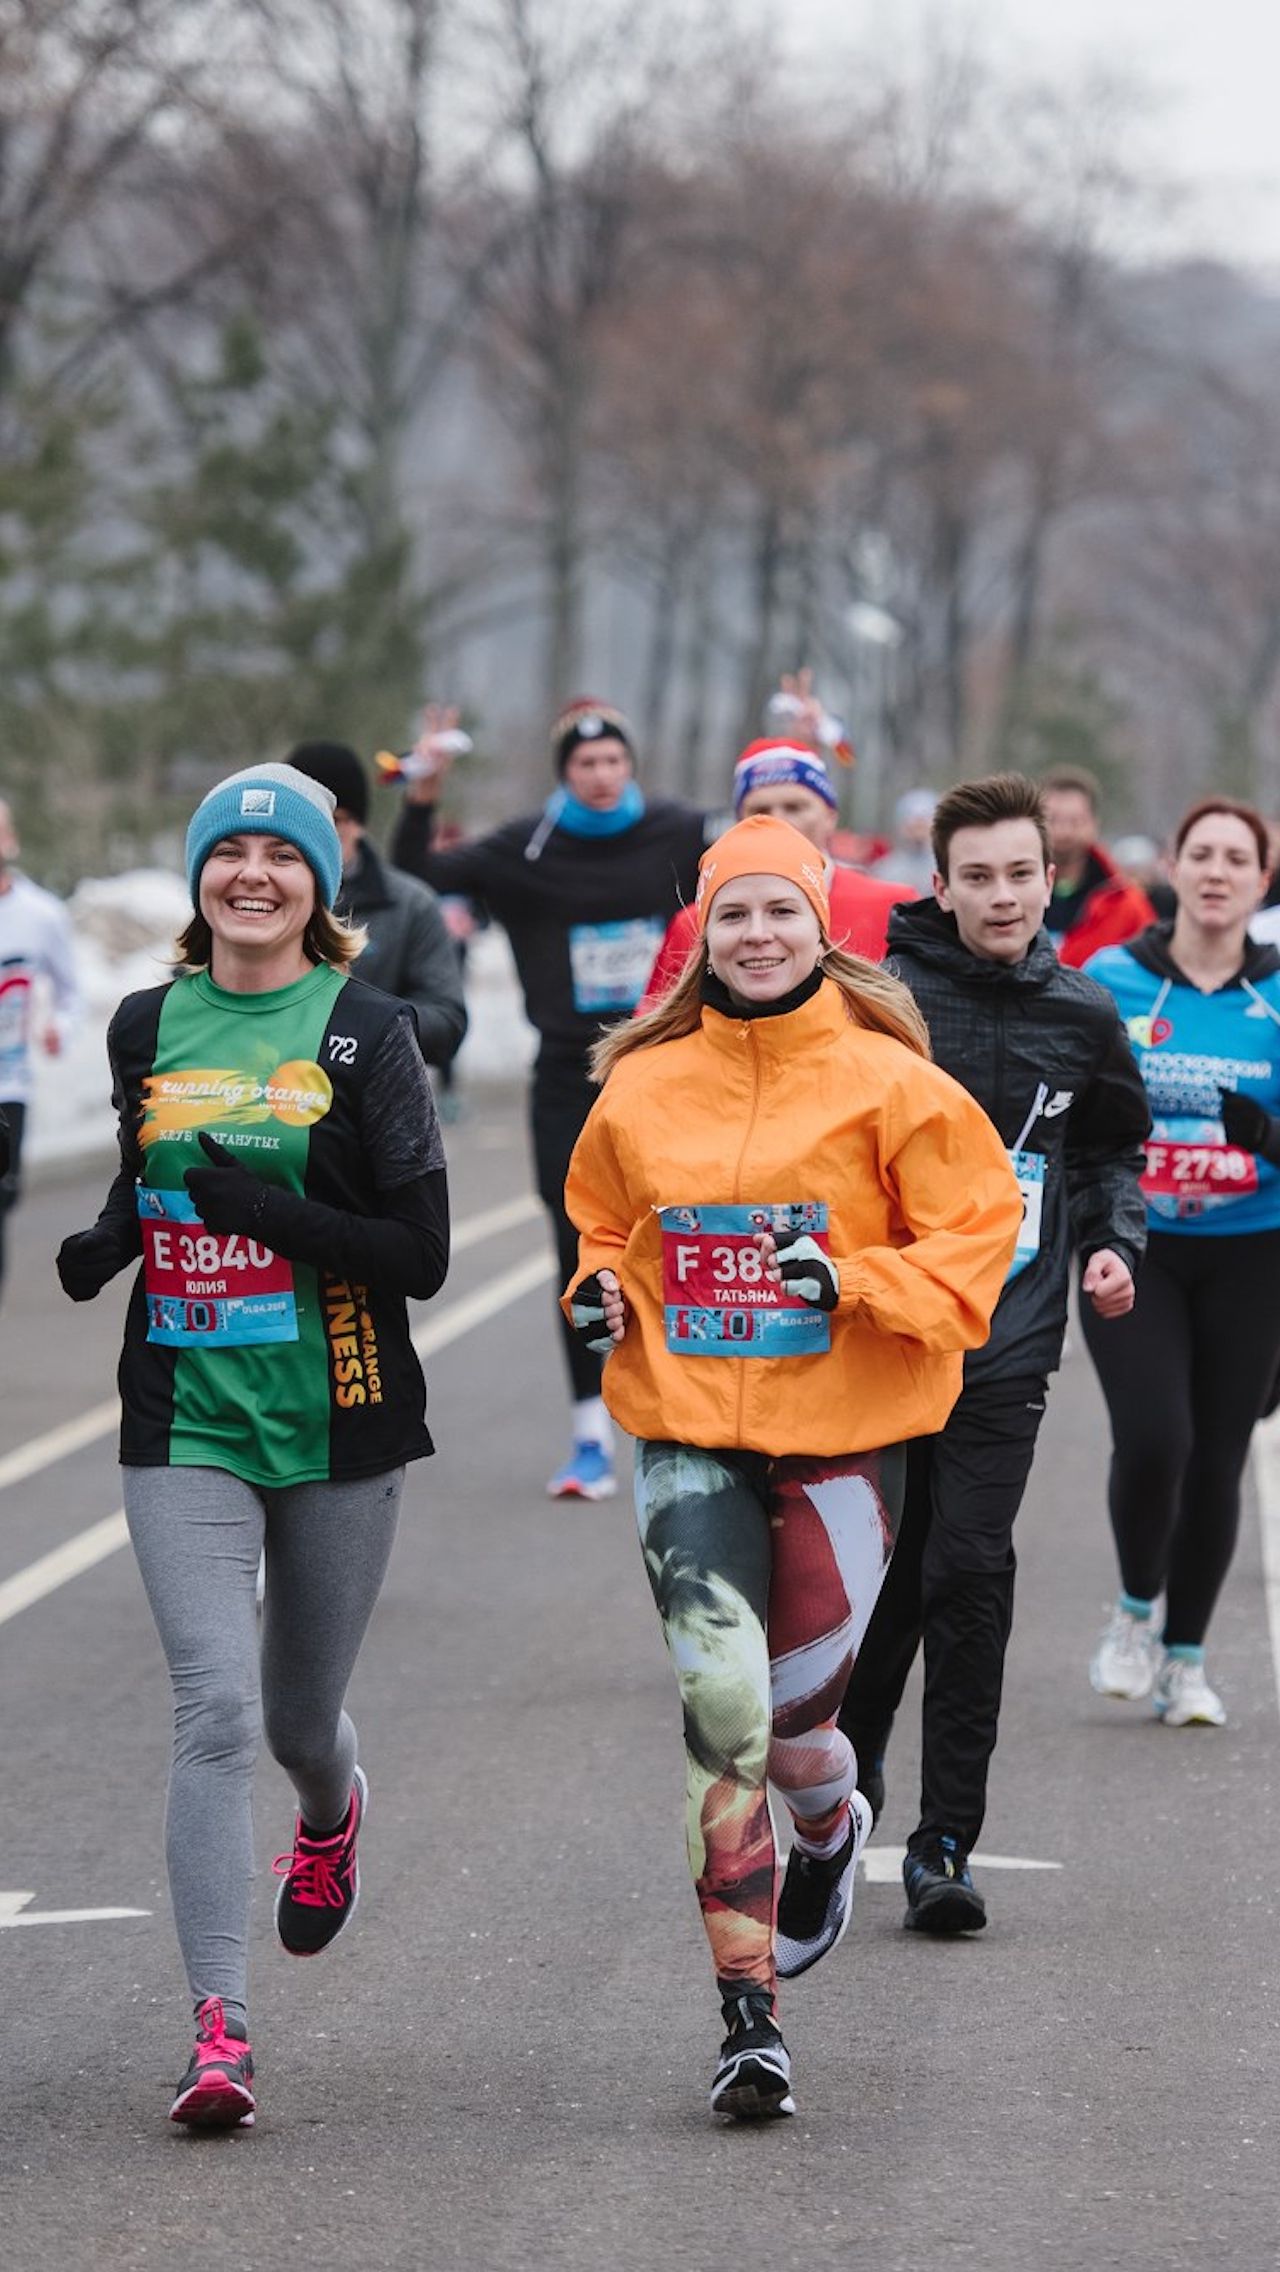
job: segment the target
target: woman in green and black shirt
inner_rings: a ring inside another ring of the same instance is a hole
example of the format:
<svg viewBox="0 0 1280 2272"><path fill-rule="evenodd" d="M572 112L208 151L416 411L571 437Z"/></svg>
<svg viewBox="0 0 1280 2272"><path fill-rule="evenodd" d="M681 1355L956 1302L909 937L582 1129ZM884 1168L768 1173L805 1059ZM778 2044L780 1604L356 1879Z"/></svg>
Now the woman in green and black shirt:
<svg viewBox="0 0 1280 2272"><path fill-rule="evenodd" d="M443 1151L410 1009L347 975L362 940L331 916L342 868L330 793L287 766L258 766L224 780L196 810L186 844L195 914L180 943L181 975L124 1001L108 1033L122 1162L96 1226L65 1241L57 1262L68 1295L86 1300L140 1254L120 1365L125 1503L131 1534L173 1679L176 1724L166 1841L175 1918L197 2018L197 2045L171 2111L173 2120L217 2127L252 2120L254 2103L246 2008L246 1950L252 1865L251 1785L260 1732L296 1787L300 1810L276 1905L277 1933L291 1954L317 1954L347 1921L359 1893L355 1846L368 1790L343 1696L390 1557L406 1461L430 1454L423 1383L404 1304L436 1292L448 1267L448 1201ZM265 1544L267 1576L259 1662L254 1579Z"/></svg>

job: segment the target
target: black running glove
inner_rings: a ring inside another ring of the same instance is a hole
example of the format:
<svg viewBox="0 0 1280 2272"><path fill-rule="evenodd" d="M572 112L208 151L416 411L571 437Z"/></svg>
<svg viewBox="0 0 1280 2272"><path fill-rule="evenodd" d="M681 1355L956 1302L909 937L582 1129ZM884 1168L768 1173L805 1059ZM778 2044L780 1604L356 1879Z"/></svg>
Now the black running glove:
<svg viewBox="0 0 1280 2272"><path fill-rule="evenodd" d="M576 1287L571 1298L570 1311L573 1329L588 1350L600 1355L608 1355L616 1345L605 1323L603 1291L598 1274L592 1273Z"/></svg>
<svg viewBox="0 0 1280 2272"><path fill-rule="evenodd" d="M202 1130L197 1140L210 1165L192 1167L185 1172L183 1181L200 1219L213 1232L224 1235L234 1232L254 1236L265 1233L265 1220L273 1188L244 1166L229 1149Z"/></svg>
<svg viewBox="0 0 1280 2272"><path fill-rule="evenodd" d="M828 1312L835 1311L839 1297L839 1275L835 1264L809 1235L790 1235L785 1242L777 1241L776 1256L783 1282L791 1293L807 1304Z"/></svg>
<svg viewBox="0 0 1280 2272"><path fill-rule="evenodd" d="M1253 1098L1228 1089L1220 1089L1221 1115L1225 1135L1230 1144L1258 1155L1273 1166L1280 1166L1280 1120L1270 1114Z"/></svg>
<svg viewBox="0 0 1280 2272"><path fill-rule="evenodd" d="M136 1258L141 1250L140 1237L131 1252L123 1252L121 1239L115 1226L99 1224L63 1239L56 1258L56 1269L64 1292L76 1303L94 1299L128 1261Z"/></svg>
<svg viewBox="0 0 1280 2272"><path fill-rule="evenodd" d="M91 1300L122 1270L141 1256L143 1243L138 1213L136 1185L131 1167L122 1165L114 1180L97 1221L90 1228L65 1238L57 1254L56 1267L63 1290L76 1303Z"/></svg>
<svg viewBox="0 0 1280 2272"><path fill-rule="evenodd" d="M443 1284L448 1258L447 1174L443 1167L423 1173L385 1196L386 1214L365 1214L339 1209L263 1181L213 1138L201 1131L198 1142L211 1165L188 1168L183 1179L202 1222L217 1234L239 1233L254 1238L280 1256L349 1281L372 1284L382 1291L426 1300Z"/></svg>

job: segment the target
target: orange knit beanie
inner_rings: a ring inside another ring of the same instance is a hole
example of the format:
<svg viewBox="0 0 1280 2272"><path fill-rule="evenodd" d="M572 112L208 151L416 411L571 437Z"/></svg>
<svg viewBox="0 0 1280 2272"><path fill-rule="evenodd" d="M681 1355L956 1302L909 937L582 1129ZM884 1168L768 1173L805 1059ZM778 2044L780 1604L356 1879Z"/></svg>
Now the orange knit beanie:
<svg viewBox="0 0 1280 2272"><path fill-rule="evenodd" d="M710 902L727 882L751 875L776 875L795 885L808 899L825 931L829 931L830 914L823 858L811 842L788 822L765 814L754 815L733 826L702 854L695 905L700 931L705 929Z"/></svg>

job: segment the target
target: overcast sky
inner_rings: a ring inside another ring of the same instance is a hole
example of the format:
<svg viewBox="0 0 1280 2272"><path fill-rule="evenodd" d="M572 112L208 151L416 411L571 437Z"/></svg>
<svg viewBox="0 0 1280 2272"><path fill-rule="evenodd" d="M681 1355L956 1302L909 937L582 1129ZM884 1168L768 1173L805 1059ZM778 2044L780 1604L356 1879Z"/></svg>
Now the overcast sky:
<svg viewBox="0 0 1280 2272"><path fill-rule="evenodd" d="M1046 65L1067 75L1094 61L1136 70L1168 99L1146 134L1146 146L1161 170L1186 182L1193 192L1176 222L1179 249L1214 251L1266 267L1280 283L1280 0L764 0L806 56L868 36L885 49L918 40L921 22L976 28L984 52L998 60L1003 51L1016 69Z"/></svg>

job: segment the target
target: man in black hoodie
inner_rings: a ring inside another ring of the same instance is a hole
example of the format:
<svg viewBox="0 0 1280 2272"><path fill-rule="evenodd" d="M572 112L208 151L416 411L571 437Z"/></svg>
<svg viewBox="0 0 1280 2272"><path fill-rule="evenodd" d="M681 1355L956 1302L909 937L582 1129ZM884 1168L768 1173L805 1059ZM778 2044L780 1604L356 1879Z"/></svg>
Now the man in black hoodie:
<svg viewBox="0 0 1280 2272"><path fill-rule="evenodd" d="M936 1060L982 1104L1007 1145L1024 1194L1024 1230L985 1346L966 1357L963 1391L943 1432L909 1445L906 1500L900 1537L839 1717L858 1754L860 1787L878 1812L883 1801L883 1753L912 1661L923 1637L925 1664L921 1814L904 1862L908 1926L940 1935L980 1929L987 1911L967 1865L984 1817L988 1768L995 1742L1014 1587L1013 1525L1029 1476L1049 1378L1061 1359L1073 1245L1083 1259L1082 1292L1102 1318L1121 1317L1132 1307L1134 1270L1145 1243L1145 1206L1139 1187L1150 1120L1145 1091L1113 1001L1100 985L1060 963L1043 922L1054 879L1037 785L1013 774L958 786L940 801L934 817L935 899L897 908L890 919L888 968L910 987L929 1025Z"/></svg>
<svg viewBox="0 0 1280 2272"><path fill-rule="evenodd" d="M605 703L585 698L571 703L554 724L550 740L558 784L544 807L452 849L434 849L436 803L448 765L447 747L419 744L433 770L409 783L392 842L392 859L439 890L478 898L507 931L530 1022L540 1038L530 1097L531 1132L538 1191L548 1211L557 1245L560 1286L577 1272L577 1235L564 1210L563 1191L571 1153L597 1092L587 1076L588 1052L604 1026L634 1014L672 915L694 897L707 824L703 814L668 799L646 797L636 780L632 732L623 714ZM571 1384L573 1447L547 1486L552 1497L600 1500L616 1492L610 1423L600 1395L601 1361L556 1312Z"/></svg>

